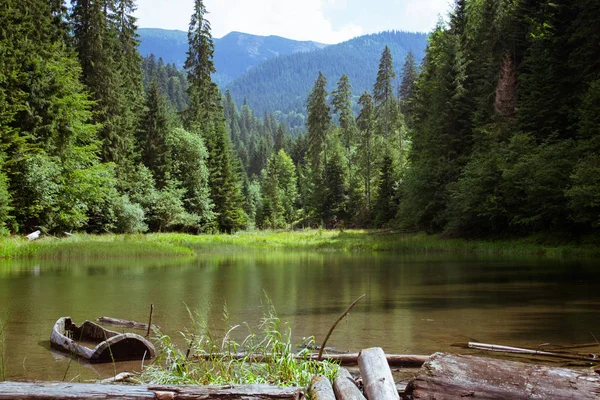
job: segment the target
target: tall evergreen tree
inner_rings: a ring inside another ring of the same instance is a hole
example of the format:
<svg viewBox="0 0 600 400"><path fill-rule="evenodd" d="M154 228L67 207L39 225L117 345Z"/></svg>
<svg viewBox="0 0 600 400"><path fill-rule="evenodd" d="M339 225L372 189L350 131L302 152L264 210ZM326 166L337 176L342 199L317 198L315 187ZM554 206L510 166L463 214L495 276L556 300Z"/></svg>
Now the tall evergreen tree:
<svg viewBox="0 0 600 400"><path fill-rule="evenodd" d="M418 78L418 69L416 61L412 51L409 51L404 63L402 70L402 79L398 91L398 96L402 112L406 118L409 125L410 126L412 115L412 103L414 99L415 86Z"/></svg>
<svg viewBox="0 0 600 400"><path fill-rule="evenodd" d="M82 69L82 79L95 101L94 110L94 120L102 125L100 136L103 142L102 151L103 160L111 162L123 163L130 154L132 146L132 137L127 135L134 133L125 129L121 115L124 100L121 88L122 82L115 56L116 43L117 37L112 25L109 21L108 14L110 4L108 0L76 0L72 2L71 17L73 23L74 43Z"/></svg>
<svg viewBox="0 0 600 400"><path fill-rule="evenodd" d="M186 123L190 130L202 135L208 151L208 159L210 190L216 216L217 228L222 231L230 233L240 229L246 226L246 215L243 209L244 202L240 172L236 167L238 163L234 160L229 135L226 128L220 94L216 84L211 80L211 74L215 71L213 58L214 46L210 30L210 23L205 19L206 9L202 0L195 0L194 11L191 17L188 34L189 47L188 56L185 63L189 84L188 93L190 101L189 107L186 111Z"/></svg>
<svg viewBox="0 0 600 400"><path fill-rule="evenodd" d="M393 82L396 75L393 66L393 62L390 48L386 45L381 57L376 81L373 90L373 98L375 106L375 109L379 116L383 115L385 122L385 137L387 141L389 137L390 117L390 102L394 99Z"/></svg>
<svg viewBox="0 0 600 400"><path fill-rule="evenodd" d="M348 76L344 73L338 82L337 89L332 92L332 96L333 112L339 114L339 120L343 138L342 142L347 151L347 157L349 158L350 149L353 142L353 130L355 122L353 113L352 112L352 95L351 90L352 88Z"/></svg>
<svg viewBox="0 0 600 400"><path fill-rule="evenodd" d="M309 156L313 171L318 171L327 164L327 138L331 123L330 108L327 102L327 89L326 91L327 82L325 76L320 72L318 77L309 96L308 101L307 137L309 145Z"/></svg>
<svg viewBox="0 0 600 400"><path fill-rule="evenodd" d="M146 98L146 110L141 119L138 135L138 143L140 147L142 160L143 164L151 171L155 179L157 188L161 189L165 187L170 178L168 173L169 169L168 161L170 156L169 155L167 144L167 138L171 129L167 112L166 100L159 90L155 80L151 86Z"/></svg>
<svg viewBox="0 0 600 400"><path fill-rule="evenodd" d="M360 172L363 177L367 212L371 211L371 191L373 155L374 116L374 109L372 97L368 92L364 92L359 99L359 106L361 106L361 110L357 120L358 127L360 132L359 149L359 154L361 154L360 167Z"/></svg>

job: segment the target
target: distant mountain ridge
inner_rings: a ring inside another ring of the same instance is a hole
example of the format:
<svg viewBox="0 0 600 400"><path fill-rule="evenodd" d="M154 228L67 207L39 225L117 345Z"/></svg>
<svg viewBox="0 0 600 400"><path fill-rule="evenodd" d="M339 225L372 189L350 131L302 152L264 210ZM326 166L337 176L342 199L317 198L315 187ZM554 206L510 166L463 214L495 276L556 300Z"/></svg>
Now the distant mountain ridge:
<svg viewBox="0 0 600 400"><path fill-rule="evenodd" d="M216 68L215 81L223 86L237 78L253 67L269 59L282 55L287 55L304 52L308 52L326 47L327 45L309 41L297 41L277 36L260 36L237 32L231 32L222 38L214 39L215 49L214 59ZM183 68L188 48L187 33L182 31L150 28L141 28L137 30L140 37L140 44L139 51L144 57L153 54L162 58L165 63L174 63L178 68Z"/></svg>
<svg viewBox="0 0 600 400"><path fill-rule="evenodd" d="M400 72L408 52L411 51L419 64L424 56L427 43L427 34L398 31L389 31L375 34L361 36L339 44L331 45L315 51L288 55L270 59L251 69L227 86L238 105L245 99L255 112L261 116L264 111L276 113L279 120L286 120L292 128L303 128L305 124L306 106L307 99L320 70L328 80L328 91L334 90L341 75L345 73L349 78L355 100L365 91L371 92L376 79L380 58L386 45L390 47L397 76L393 86L397 87L401 77Z"/></svg>

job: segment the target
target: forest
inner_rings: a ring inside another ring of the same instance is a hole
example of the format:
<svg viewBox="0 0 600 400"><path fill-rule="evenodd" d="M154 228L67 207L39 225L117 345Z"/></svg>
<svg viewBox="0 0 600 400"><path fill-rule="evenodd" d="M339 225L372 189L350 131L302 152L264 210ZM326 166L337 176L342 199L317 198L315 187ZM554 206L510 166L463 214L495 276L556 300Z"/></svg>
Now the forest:
<svg viewBox="0 0 600 400"><path fill-rule="evenodd" d="M600 3L595 0L456 0L452 12L429 34L426 52L421 64L411 53L403 60L393 60L389 46L382 47L374 86L355 98L348 75L328 76L318 73L304 100L307 114L304 132L293 132L273 114L255 115L249 103L236 104L230 91L222 92L212 78L214 46L203 0L196 0L188 34L189 49L183 72L153 57L140 57L134 0L73 0L69 9L62 0L4 0L0 6L0 233L5 234L28 233L37 229L50 233L81 231L93 233L178 232L233 232L246 229L341 228L391 228L466 237L524 236L552 232L574 236L596 234L600 221ZM402 66L398 77L394 63Z"/></svg>

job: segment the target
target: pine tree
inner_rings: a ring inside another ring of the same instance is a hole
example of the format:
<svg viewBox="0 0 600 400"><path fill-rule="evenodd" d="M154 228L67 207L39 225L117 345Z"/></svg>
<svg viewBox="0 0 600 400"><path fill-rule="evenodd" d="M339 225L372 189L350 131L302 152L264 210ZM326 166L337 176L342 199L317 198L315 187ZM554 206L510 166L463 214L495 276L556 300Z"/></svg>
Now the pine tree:
<svg viewBox="0 0 600 400"><path fill-rule="evenodd" d="M167 138L171 129L167 112L166 102L163 95L159 91L156 81L153 82L147 95L146 104L146 110L141 119L138 135L138 142L140 147L142 160L143 164L152 172L158 189L162 189L170 179L168 172L170 168L168 162L170 157L167 145Z"/></svg>
<svg viewBox="0 0 600 400"><path fill-rule="evenodd" d="M185 113L186 117L186 124L191 132L195 132L201 135L208 151L208 162L210 191L219 230L230 233L245 227L247 222L247 217L243 209L244 201L242 191L242 182L240 172L236 166L240 164L235 161L231 143L226 127L219 90L211 78L211 74L215 71L213 58L214 46L210 30L210 23L205 19L206 9L202 0L195 0L194 11L191 17L188 34L189 47L188 56L185 63L189 84L188 93L190 101L189 106Z"/></svg>
<svg viewBox="0 0 600 400"><path fill-rule="evenodd" d="M352 88L347 75L343 74L338 82L338 85L336 90L332 92L333 98L332 97L333 111L335 113L339 113L339 117L340 127L342 128L343 144L347 151L347 158L349 159L350 148L353 143L353 130L355 122L352 110L352 94L351 90Z"/></svg>
<svg viewBox="0 0 600 400"><path fill-rule="evenodd" d="M396 193L394 178L394 168L392 158L388 153L384 157L379 170L379 182L377 194L377 200L374 207L375 222L377 226L384 226L394 218L397 212Z"/></svg>
<svg viewBox="0 0 600 400"><path fill-rule="evenodd" d="M361 108L360 114L357 119L357 124L360 132L359 147L359 154L361 154L360 173L363 176L365 193L366 205L367 210L371 210L371 189L373 156L372 152L373 146L374 124L374 109L372 97L368 92L364 92L361 96L358 103Z"/></svg>
<svg viewBox="0 0 600 400"><path fill-rule="evenodd" d="M409 126L411 126L412 110L412 103L414 99L415 86L418 78L418 71L417 64L412 51L409 51L404 63L402 70L402 80L398 90L398 96L401 107L401 111L407 119Z"/></svg>
<svg viewBox="0 0 600 400"><path fill-rule="evenodd" d="M309 96L308 100L307 137L309 145L309 156L312 165L313 171L318 171L327 164L327 153L326 144L331 122L330 108L327 102L327 93L326 89L327 83L326 79L322 73L320 73ZM321 157L324 157L321 163Z"/></svg>
<svg viewBox="0 0 600 400"><path fill-rule="evenodd" d="M76 0L72 2L71 19L73 23L74 43L82 69L82 78L96 103L94 107L94 120L102 125L100 136L103 142L102 151L103 161L123 163L130 154L132 142L126 133L133 133L122 129L121 113L123 109L123 99L121 89L122 83L115 58L116 40L116 34L108 20L109 0Z"/></svg>
<svg viewBox="0 0 600 400"><path fill-rule="evenodd" d="M376 81L373 90L373 98L376 112L379 116L383 115L385 122L385 137L387 141L389 138L390 116L390 101L394 99L393 92L393 86L392 82L396 75L393 66L391 51L387 45L386 46L381 57Z"/></svg>
<svg viewBox="0 0 600 400"><path fill-rule="evenodd" d="M212 114L221 112L220 99L217 86L212 80L211 75L216 72L213 59L214 53L214 44L212 39L210 22L205 19L206 9L202 0L194 0L194 12L191 17L188 33L189 48L186 61L184 65L189 85L187 92L189 97L189 106L186 112L188 126L194 124L202 127L212 119Z"/></svg>

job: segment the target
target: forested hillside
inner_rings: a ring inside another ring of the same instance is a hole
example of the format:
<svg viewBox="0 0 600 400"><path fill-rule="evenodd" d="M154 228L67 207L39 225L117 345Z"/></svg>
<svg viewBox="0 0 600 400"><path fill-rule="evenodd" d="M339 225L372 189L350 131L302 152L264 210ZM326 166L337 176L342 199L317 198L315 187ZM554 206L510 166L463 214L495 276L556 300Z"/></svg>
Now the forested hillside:
<svg viewBox="0 0 600 400"><path fill-rule="evenodd" d="M235 32L231 32L222 38L214 39L215 50L214 55L214 60L216 71L213 78L220 86L224 86L245 73L249 69L268 59L282 55L286 55L324 48L327 45L309 41L297 41L276 36L261 36ZM173 64L178 68L182 68L187 57L188 45L187 33L182 31L150 28L142 28L137 31L140 36L140 45L139 50L142 56L147 57L154 53L157 59L162 58L166 64Z"/></svg>
<svg viewBox="0 0 600 400"><path fill-rule="evenodd" d="M443 231L464 235L529 234L535 232L561 231L579 234L597 230L600 225L600 52L600 2L593 0L572 0L560 1L457 0L448 25L437 27L432 33L413 102L410 163L400 189L400 208L398 219L401 224L432 232Z"/></svg>
<svg viewBox="0 0 600 400"><path fill-rule="evenodd" d="M296 131L306 125L306 99L316 75L321 71L329 80L328 90L333 90L335 79L345 73L352 83L353 100L355 105L361 93L372 88L377 73L379 56L386 45L391 49L393 58L399 62L403 61L410 51L419 63L423 57L427 41L427 34L391 31L362 36L343 43L329 46L321 50L273 58L253 68L228 86L236 102L240 103L245 99L260 114L266 111L276 113L279 120L286 121Z"/></svg>
<svg viewBox="0 0 600 400"><path fill-rule="evenodd" d="M418 66L419 54L394 55L394 32L362 38L308 54L300 54L268 61L254 71L263 73L279 62L304 72L293 112L306 113L304 131L292 136L274 115L250 102L235 102L234 89L222 93L215 81L214 46L203 0L194 0L184 78L174 65L139 55L133 0L74 0L69 10L62 1L8 0L0 5L0 152L0 230L3 234L33 231L142 232L148 231L231 232L246 228L335 227L389 227L466 236L517 236L553 233L560 239L598 234L600 214L600 3L595 1L457 0L447 23L440 23L429 37L422 65ZM268 104L281 111L287 101L272 83L290 81L273 74L252 89L268 96ZM316 60L329 50L337 51L338 63L320 71L305 60ZM368 54L375 68L366 72Z"/></svg>

